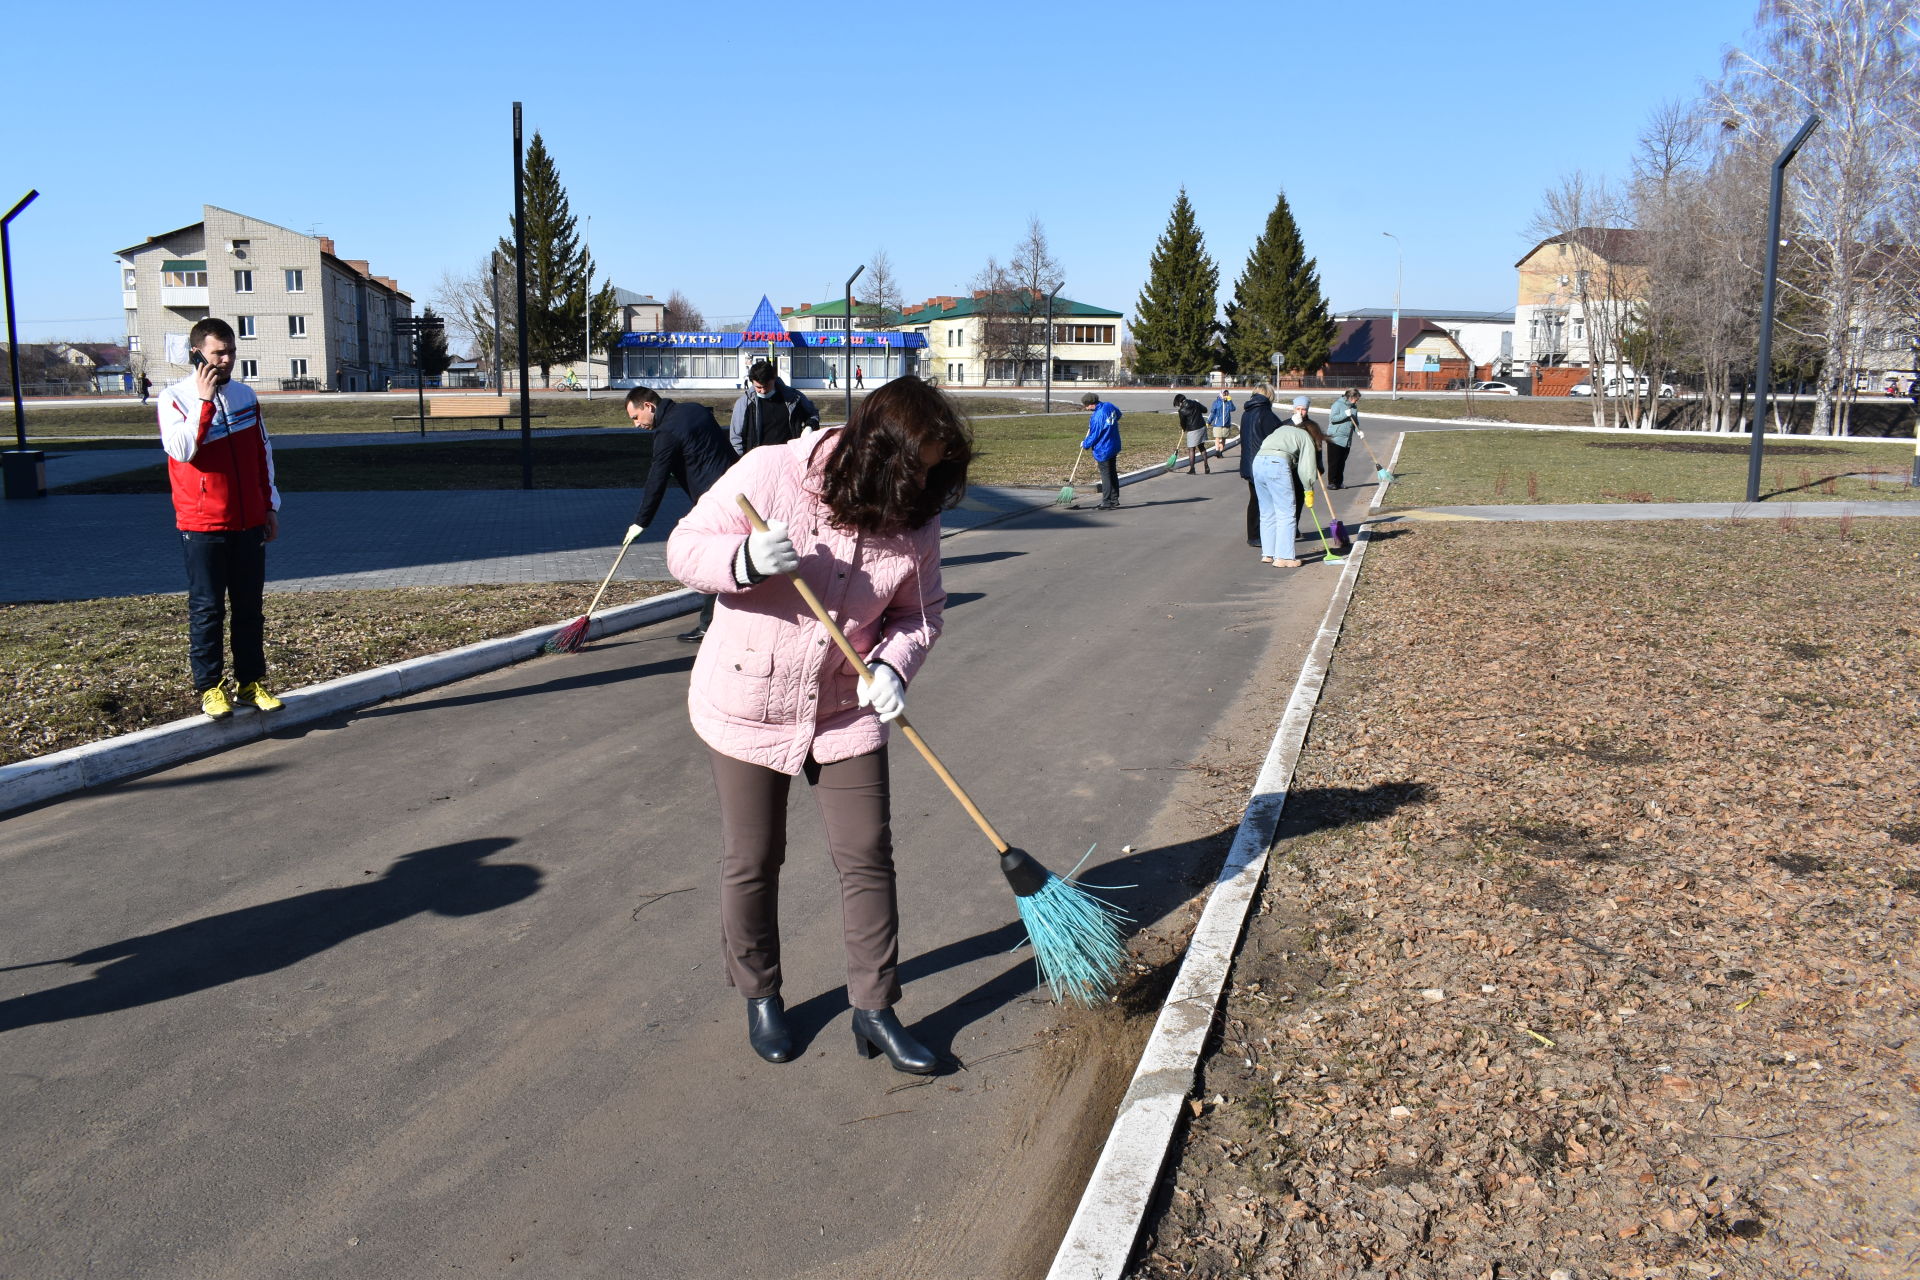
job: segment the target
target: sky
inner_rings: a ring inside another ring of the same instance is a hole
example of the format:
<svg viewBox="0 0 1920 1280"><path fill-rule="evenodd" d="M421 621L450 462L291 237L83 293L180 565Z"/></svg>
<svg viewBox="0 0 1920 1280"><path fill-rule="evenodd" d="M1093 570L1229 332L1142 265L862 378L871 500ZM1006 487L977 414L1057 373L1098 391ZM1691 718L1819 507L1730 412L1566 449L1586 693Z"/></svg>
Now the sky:
<svg viewBox="0 0 1920 1280"><path fill-rule="evenodd" d="M1582 22L1511 0L1449 5L1046 0L721 6L698 0L552 8L477 1L459 6L367 4L152 7L24 5L7 18L0 91L10 135L0 159L0 212L33 187L41 196L11 227L20 339L117 341L124 332L114 251L199 219L204 202L321 236L430 304L444 272L471 270L511 224L513 101L524 102L526 132L544 135L604 278L662 298L679 288L716 324L746 319L763 293L789 307L837 296L848 273L884 249L908 301L966 291L989 254L1005 258L1037 216L1066 275L1064 296L1132 314L1152 249L1184 184L1221 275L1223 303L1278 194L1284 190L1335 309L1393 305L1400 243L1406 308L1512 309L1517 262L1542 191L1571 170L1622 177L1647 116L1662 100L1691 97L1750 28L1756 0L1617 0Z"/></svg>

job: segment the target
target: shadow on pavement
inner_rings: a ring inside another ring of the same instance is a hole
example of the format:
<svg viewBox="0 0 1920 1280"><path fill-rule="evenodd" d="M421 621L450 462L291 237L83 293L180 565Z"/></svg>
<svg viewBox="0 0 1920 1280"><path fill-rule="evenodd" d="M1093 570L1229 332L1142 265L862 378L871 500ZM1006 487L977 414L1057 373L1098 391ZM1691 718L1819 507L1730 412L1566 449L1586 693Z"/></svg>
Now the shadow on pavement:
<svg viewBox="0 0 1920 1280"><path fill-rule="evenodd" d="M987 563L1023 556L1029 553L1022 551L1004 551L998 551L945 558L941 561L943 570L960 566Z"/></svg>
<svg viewBox="0 0 1920 1280"><path fill-rule="evenodd" d="M356 717L366 718L399 715L446 708L482 704L494 701L592 688L660 675L691 670L695 656L690 651L671 658L636 666L628 666L563 676L538 684L452 696L425 701L372 707L355 713Z"/></svg>
<svg viewBox="0 0 1920 1280"><path fill-rule="evenodd" d="M172 788L224 782L256 777L281 770L282 766L267 764L210 771L191 776L143 779L117 784L114 789L119 792Z"/></svg>
<svg viewBox="0 0 1920 1280"><path fill-rule="evenodd" d="M902 960L898 974L904 987L914 980L996 955L1009 956L1009 967L939 1009L908 1023L916 1036L953 1064L952 1044L968 1026L1025 997L1047 998L1012 897L993 864L983 859L982 879L993 881L982 891L1003 893L1009 921L1000 927ZM1215 878L1237 829L1228 827L1203 837L1132 853L1086 871L1086 886L1128 914L1131 932L1142 931L1172 914ZM1427 787L1419 782L1389 782L1362 788L1309 788L1290 792L1279 836L1294 837L1386 815L1424 801ZM844 986L817 995L788 1010L797 1041L802 1048L850 1006ZM1040 858L1055 874L1066 874L1078 854L1061 854L1057 863L1050 851Z"/></svg>
<svg viewBox="0 0 1920 1280"><path fill-rule="evenodd" d="M0 1002L0 1031L108 1013L156 1003L287 968L348 940L423 913L454 917L492 911L530 897L541 888L542 872L526 864L482 865L481 860L517 842L496 836L432 847L401 856L377 880L314 892L209 917L150 934L106 944L63 959L8 966L17 970L48 965L106 965L86 980Z"/></svg>

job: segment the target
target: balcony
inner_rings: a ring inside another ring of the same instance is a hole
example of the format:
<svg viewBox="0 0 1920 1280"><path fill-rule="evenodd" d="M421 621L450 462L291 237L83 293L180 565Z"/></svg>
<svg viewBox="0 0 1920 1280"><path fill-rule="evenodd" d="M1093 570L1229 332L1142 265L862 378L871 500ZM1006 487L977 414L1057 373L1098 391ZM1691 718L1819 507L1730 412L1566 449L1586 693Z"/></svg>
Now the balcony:
<svg viewBox="0 0 1920 1280"><path fill-rule="evenodd" d="M138 310L138 290L128 289L123 291L123 310Z"/></svg>
<svg viewBox="0 0 1920 1280"><path fill-rule="evenodd" d="M163 285L160 290L160 301L163 306L178 308L210 308L210 289L205 286L192 287L170 286Z"/></svg>

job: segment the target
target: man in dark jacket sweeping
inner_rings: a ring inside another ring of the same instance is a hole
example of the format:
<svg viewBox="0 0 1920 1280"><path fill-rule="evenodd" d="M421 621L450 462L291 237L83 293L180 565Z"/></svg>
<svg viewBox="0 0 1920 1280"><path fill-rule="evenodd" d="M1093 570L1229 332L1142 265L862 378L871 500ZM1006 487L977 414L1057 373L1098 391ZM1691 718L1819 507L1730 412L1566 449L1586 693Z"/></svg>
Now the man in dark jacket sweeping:
<svg viewBox="0 0 1920 1280"><path fill-rule="evenodd" d="M1241 418L1239 470L1249 489L1246 526L1248 546L1259 546L1259 502L1252 475L1252 462L1268 435L1281 424L1273 410L1267 387L1261 385L1247 401Z"/></svg>
<svg viewBox="0 0 1920 1280"><path fill-rule="evenodd" d="M625 540L632 543L654 519L670 481L678 484L694 502L737 460L727 435L719 427L711 409L703 405L666 400L650 387L633 389L626 398L626 412L635 427L653 434L651 463L641 502ZM715 596L706 595L696 628L677 637L684 643L698 643L704 636L714 608Z"/></svg>
<svg viewBox="0 0 1920 1280"><path fill-rule="evenodd" d="M819 427L819 413L808 397L780 381L774 364L759 360L748 369L748 391L734 404L729 430L733 450L739 456L763 444L775 444L799 437L805 431Z"/></svg>

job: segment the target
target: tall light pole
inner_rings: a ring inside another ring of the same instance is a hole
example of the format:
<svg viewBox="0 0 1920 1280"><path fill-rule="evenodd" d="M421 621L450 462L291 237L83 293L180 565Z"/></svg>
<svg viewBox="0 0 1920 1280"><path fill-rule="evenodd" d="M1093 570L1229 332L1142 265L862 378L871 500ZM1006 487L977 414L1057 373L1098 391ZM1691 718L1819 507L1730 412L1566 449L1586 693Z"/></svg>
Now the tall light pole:
<svg viewBox="0 0 1920 1280"><path fill-rule="evenodd" d="M852 285L864 271L866 264L862 264L847 279L844 286L845 322L843 357L843 383L845 394L845 420L850 425L853 414L851 349L853 333L853 314Z"/></svg>
<svg viewBox="0 0 1920 1280"><path fill-rule="evenodd" d="M586 215L585 230L583 234L583 245L586 268L583 290L583 320L585 337L583 363L585 372L586 398L591 402L591 343L592 335L591 314L592 294L591 285L592 269L590 246L591 215Z"/></svg>
<svg viewBox="0 0 1920 1280"><path fill-rule="evenodd" d="M1747 502L1758 502L1767 411L1771 379L1771 355L1782 210L1784 170L1820 122L1817 115L1810 115L1779 155L1772 166L1768 231L1758 353L1757 383L1751 432Z"/></svg>
<svg viewBox="0 0 1920 1280"><path fill-rule="evenodd" d="M1395 241L1397 262L1395 291L1392 315L1392 346L1391 399L1398 400L1398 376L1401 359L1399 338L1400 323L1401 288L1403 283L1404 255L1400 239L1393 233L1383 231L1383 235Z"/></svg>
<svg viewBox="0 0 1920 1280"><path fill-rule="evenodd" d="M18 338L11 271L10 224L39 195L35 189L30 191L0 219L0 271L4 276L4 302L7 327L13 405L15 414L17 450L4 455L4 494L8 498L45 496L43 452L28 451L18 353Z"/></svg>
<svg viewBox="0 0 1920 1280"><path fill-rule="evenodd" d="M1047 329L1044 412L1051 413L1051 393L1053 377L1054 311L1054 301L1064 285L1063 281L1054 287L1047 297Z"/></svg>

